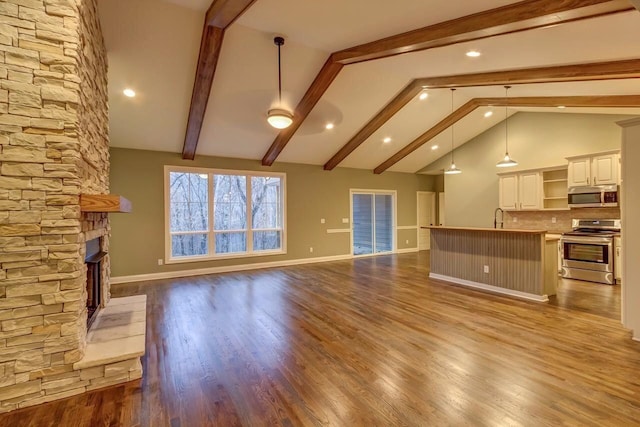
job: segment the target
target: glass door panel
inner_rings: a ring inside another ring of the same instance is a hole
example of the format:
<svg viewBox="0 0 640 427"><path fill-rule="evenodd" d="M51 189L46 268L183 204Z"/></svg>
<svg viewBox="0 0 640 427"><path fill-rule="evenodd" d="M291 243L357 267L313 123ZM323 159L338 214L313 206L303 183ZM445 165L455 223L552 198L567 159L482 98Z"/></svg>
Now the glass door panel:
<svg viewBox="0 0 640 427"><path fill-rule="evenodd" d="M353 198L352 202L353 208L353 255L364 255L373 253L373 243L374 239L373 232L373 194L353 194Z"/></svg>
<svg viewBox="0 0 640 427"><path fill-rule="evenodd" d="M375 194L375 208L374 212L375 228L374 232L375 240L375 253L388 252L392 252L393 248L393 196L384 194Z"/></svg>

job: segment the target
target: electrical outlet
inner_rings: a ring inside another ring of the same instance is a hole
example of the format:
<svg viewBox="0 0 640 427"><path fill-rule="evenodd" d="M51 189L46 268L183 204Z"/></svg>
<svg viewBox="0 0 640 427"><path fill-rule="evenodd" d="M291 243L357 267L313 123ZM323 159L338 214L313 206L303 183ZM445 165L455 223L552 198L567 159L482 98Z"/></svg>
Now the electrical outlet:
<svg viewBox="0 0 640 427"><path fill-rule="evenodd" d="M408 239L404 242L408 245L409 244L409 240Z"/></svg>
<svg viewBox="0 0 640 427"><path fill-rule="evenodd" d="M551 222L555 224L556 222L557 224L557 220L556 217L552 217Z"/></svg>
<svg viewBox="0 0 640 427"><path fill-rule="evenodd" d="M487 274L489 273L489 267L488 265L484 265L484 273L488 273Z"/></svg>
<svg viewBox="0 0 640 427"><path fill-rule="evenodd" d="M519 222L518 221L517 217L513 217L513 222L515 223Z"/></svg>
<svg viewBox="0 0 640 427"><path fill-rule="evenodd" d="M163 265L163 259L158 259L157 262L158 265Z"/></svg>
<svg viewBox="0 0 640 427"><path fill-rule="evenodd" d="M321 224L325 224L325 218L321 218L320 221Z"/></svg>
<svg viewBox="0 0 640 427"><path fill-rule="evenodd" d="M310 247L309 250L310 253L313 253L313 247Z"/></svg>
<svg viewBox="0 0 640 427"><path fill-rule="evenodd" d="M349 223L349 218L342 218L342 223L346 224Z"/></svg>

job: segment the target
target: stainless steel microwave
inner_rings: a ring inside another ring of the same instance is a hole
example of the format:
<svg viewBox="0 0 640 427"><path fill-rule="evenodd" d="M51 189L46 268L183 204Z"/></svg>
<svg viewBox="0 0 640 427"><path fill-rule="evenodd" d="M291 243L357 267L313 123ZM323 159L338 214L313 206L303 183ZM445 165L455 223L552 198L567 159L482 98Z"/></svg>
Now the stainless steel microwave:
<svg viewBox="0 0 640 427"><path fill-rule="evenodd" d="M588 186L570 187L568 193L568 204L570 208L597 207L617 207L619 204L618 189L618 185L601 185L599 186Z"/></svg>

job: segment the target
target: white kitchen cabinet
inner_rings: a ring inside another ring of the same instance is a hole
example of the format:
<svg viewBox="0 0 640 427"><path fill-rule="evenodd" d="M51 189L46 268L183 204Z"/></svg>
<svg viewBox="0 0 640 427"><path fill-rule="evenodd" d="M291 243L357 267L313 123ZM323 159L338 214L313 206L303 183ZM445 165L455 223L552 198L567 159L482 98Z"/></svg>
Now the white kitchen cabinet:
<svg viewBox="0 0 640 427"><path fill-rule="evenodd" d="M591 155L585 156L568 157L569 164L568 169L568 187L579 186L585 186L619 184L619 158L620 160L619 150Z"/></svg>
<svg viewBox="0 0 640 427"><path fill-rule="evenodd" d="M622 279L622 259L621 254L622 248L621 241L621 237L614 237L614 272L616 283L620 283Z"/></svg>
<svg viewBox="0 0 640 427"><path fill-rule="evenodd" d="M541 177L540 172L533 172L506 174L499 177L499 199L500 207L505 210L536 210L541 208Z"/></svg>
<svg viewBox="0 0 640 427"><path fill-rule="evenodd" d="M517 174L512 175L501 176L499 179L499 201L500 207L504 210L517 210L519 206L518 201L518 178Z"/></svg>
<svg viewBox="0 0 640 427"><path fill-rule="evenodd" d="M518 175L519 187L519 194L520 210L537 210L541 208L541 181L539 172L533 172L529 173L522 173Z"/></svg>

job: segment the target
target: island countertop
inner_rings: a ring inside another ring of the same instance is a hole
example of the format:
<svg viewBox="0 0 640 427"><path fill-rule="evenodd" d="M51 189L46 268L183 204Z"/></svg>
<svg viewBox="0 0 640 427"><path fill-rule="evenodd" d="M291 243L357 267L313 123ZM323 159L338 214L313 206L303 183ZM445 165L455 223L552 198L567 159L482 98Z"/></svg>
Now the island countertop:
<svg viewBox="0 0 640 427"><path fill-rule="evenodd" d="M495 228L469 227L461 227L439 226L420 226L424 229L443 230L452 230L473 231L506 232L517 233L540 234L546 234L548 230L532 229L524 229L502 228L497 229Z"/></svg>

